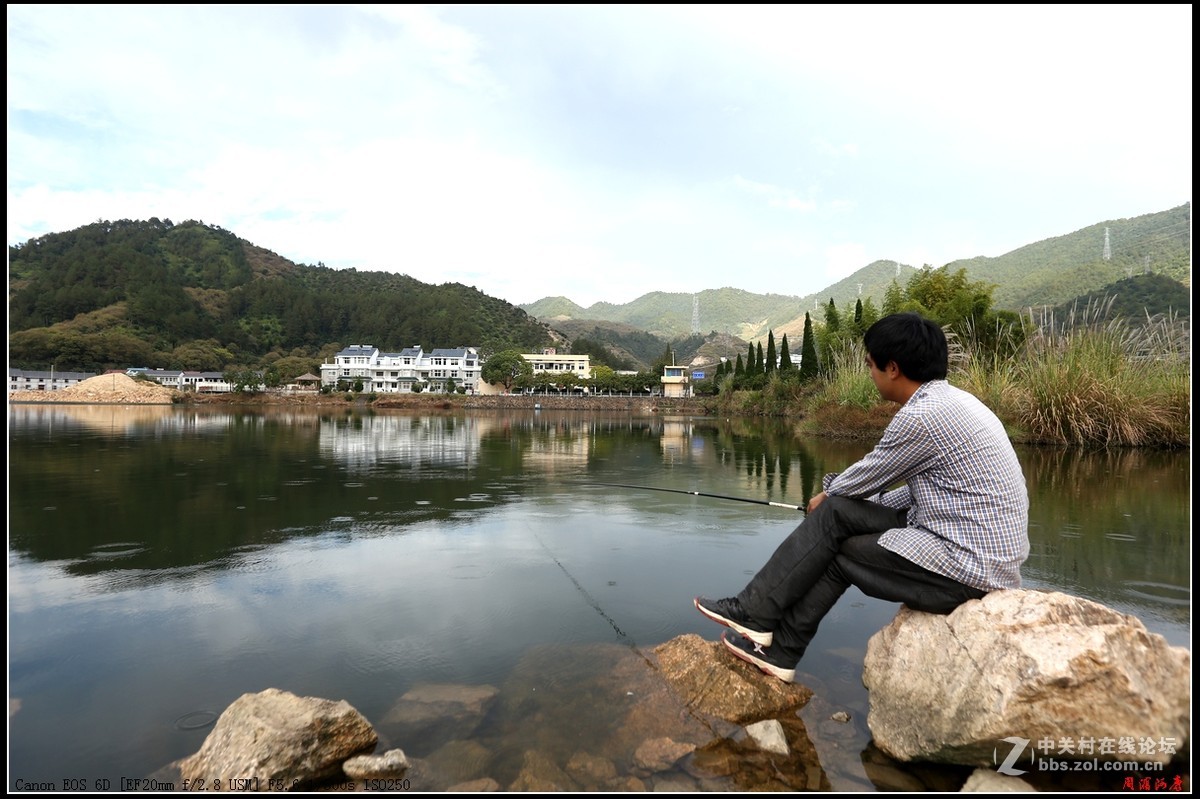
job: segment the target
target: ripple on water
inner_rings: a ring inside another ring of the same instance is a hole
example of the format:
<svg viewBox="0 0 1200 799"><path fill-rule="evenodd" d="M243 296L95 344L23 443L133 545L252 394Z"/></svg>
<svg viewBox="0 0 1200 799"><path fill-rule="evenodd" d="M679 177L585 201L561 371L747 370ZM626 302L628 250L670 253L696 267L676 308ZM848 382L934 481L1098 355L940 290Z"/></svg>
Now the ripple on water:
<svg viewBox="0 0 1200 799"><path fill-rule="evenodd" d="M190 731L202 729L215 723L217 719L218 715L215 711L209 710L200 710L190 712L181 716L174 721L174 728L179 731Z"/></svg>
<svg viewBox="0 0 1200 799"><path fill-rule="evenodd" d="M119 542L99 545L93 548L89 554L90 558L96 560L109 560L130 557L144 553L147 549L143 542Z"/></svg>
<svg viewBox="0 0 1200 799"><path fill-rule="evenodd" d="M1183 606L1190 606L1190 591L1189 587L1156 582L1142 581L1128 581L1123 584L1129 593L1138 597L1172 605Z"/></svg>
<svg viewBox="0 0 1200 799"><path fill-rule="evenodd" d="M1136 541L1139 539L1135 536L1127 533L1109 532L1105 534L1105 538L1117 541Z"/></svg>
<svg viewBox="0 0 1200 799"><path fill-rule="evenodd" d="M448 576L452 579L461 580L477 580L486 578L494 573L494 569L488 568L480 564L460 564L451 569Z"/></svg>

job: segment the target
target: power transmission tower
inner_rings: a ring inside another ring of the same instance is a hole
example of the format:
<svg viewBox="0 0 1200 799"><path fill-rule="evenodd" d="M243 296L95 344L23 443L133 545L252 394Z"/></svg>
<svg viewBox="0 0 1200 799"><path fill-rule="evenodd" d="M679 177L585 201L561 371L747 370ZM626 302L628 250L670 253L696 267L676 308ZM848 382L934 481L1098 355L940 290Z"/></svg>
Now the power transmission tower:
<svg viewBox="0 0 1200 799"><path fill-rule="evenodd" d="M1103 252L1102 257L1104 261L1111 261L1111 250L1109 234L1109 228L1105 227Z"/></svg>
<svg viewBox="0 0 1200 799"><path fill-rule="evenodd" d="M700 332L699 312L698 295L693 294L692 326L692 334L699 334Z"/></svg>

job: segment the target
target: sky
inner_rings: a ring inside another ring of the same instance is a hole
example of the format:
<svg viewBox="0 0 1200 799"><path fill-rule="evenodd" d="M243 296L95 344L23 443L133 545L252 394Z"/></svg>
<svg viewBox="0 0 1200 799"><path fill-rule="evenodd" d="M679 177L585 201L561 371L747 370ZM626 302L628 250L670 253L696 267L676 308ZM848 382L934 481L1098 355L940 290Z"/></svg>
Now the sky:
<svg viewBox="0 0 1200 799"><path fill-rule="evenodd" d="M429 284L462 283L517 305L562 295L579 304L625 303L652 291L692 293L722 287L806 297L878 260L937 267L961 258L993 256L1102 222L1164 211L1191 201L1192 157L1192 11L1190 5L949 5L395 6L9 5L8 14L8 241L11 245L107 219L200 220L298 263L404 273Z"/></svg>

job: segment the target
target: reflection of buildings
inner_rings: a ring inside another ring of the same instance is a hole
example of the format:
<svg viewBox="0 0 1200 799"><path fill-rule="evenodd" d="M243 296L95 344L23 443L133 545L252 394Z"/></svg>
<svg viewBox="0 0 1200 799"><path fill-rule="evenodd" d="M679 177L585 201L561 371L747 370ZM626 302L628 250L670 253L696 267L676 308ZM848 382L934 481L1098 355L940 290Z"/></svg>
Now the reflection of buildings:
<svg viewBox="0 0 1200 799"><path fill-rule="evenodd" d="M419 417L397 416L349 416L336 419L322 418L319 428L319 449L323 455L346 465L348 469L367 468L382 462L402 462L414 468L473 466L478 462L481 437L498 423L494 420L469 416L435 416Z"/></svg>
<svg viewBox="0 0 1200 799"><path fill-rule="evenodd" d="M525 462L531 466L537 466L541 471L548 472L565 470L576 471L586 467L590 450L592 437L588 426L583 424L572 424L566 421L534 428L529 437L529 447L524 456Z"/></svg>
<svg viewBox="0 0 1200 799"><path fill-rule="evenodd" d="M687 453L690 440L691 427L690 423L675 421L664 421L660 441L660 445L664 462L672 464L682 462Z"/></svg>

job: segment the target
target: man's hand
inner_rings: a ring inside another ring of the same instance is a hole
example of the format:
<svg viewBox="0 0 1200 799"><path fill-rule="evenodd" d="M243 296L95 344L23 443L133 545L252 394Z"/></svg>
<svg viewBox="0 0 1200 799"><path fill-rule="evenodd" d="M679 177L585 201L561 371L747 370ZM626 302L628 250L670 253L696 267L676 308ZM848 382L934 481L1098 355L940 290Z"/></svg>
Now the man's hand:
<svg viewBox="0 0 1200 799"><path fill-rule="evenodd" d="M823 491L812 497L807 505L806 509L808 513L812 513L827 497L826 491Z"/></svg>

